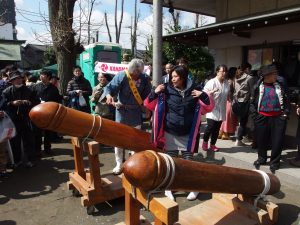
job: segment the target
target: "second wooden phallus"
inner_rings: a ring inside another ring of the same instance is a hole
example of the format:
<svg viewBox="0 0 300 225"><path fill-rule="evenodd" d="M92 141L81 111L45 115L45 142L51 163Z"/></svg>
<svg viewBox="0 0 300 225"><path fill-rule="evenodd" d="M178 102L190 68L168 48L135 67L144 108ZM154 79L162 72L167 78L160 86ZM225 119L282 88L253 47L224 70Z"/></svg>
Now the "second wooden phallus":
<svg viewBox="0 0 300 225"><path fill-rule="evenodd" d="M126 161L124 165L123 171L126 178L133 186L140 188L145 191L149 191L154 190L162 184L161 189L165 189L167 184L169 183L168 189L180 191L195 191L211 193L227 193L236 194L257 195L262 193L265 188L264 178L261 173L257 171L235 168L224 166L197 162L181 159L173 158L175 168L174 172L169 170L172 166L166 162L166 157L159 153L152 151L143 151L135 154ZM269 190L264 194L272 194L277 193L280 189L280 181L274 174L265 174L269 180ZM170 182L171 178L174 180Z"/></svg>

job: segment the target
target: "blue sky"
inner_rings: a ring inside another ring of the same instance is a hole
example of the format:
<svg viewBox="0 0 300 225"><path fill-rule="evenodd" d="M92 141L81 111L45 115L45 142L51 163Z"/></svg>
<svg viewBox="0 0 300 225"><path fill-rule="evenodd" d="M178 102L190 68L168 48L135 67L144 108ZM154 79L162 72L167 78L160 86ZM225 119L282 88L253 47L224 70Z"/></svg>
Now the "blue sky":
<svg viewBox="0 0 300 225"><path fill-rule="evenodd" d="M18 40L27 40L27 43L38 43L43 44L51 41L49 29L45 22L48 16L48 2L45 0L15 0L16 6ZM114 26L114 14L115 0L96 0L96 4L94 7L92 17L92 36L95 36L96 30L99 30L99 41L108 41L108 36L106 27L104 21L104 12L106 11L108 15L111 33L113 37L113 41L115 41ZM141 3L138 1L138 9L140 13L140 17L138 27L138 37L137 41L138 49L145 49L147 41L152 31L153 19L151 10L149 5ZM130 48L130 32L131 20L134 14L134 0L124 0L124 7L123 24L121 34L120 43L123 47ZM194 23L194 18L193 14L187 13L183 13L181 19L181 26L192 27ZM79 31L79 13L80 11L78 6L79 0L78 0L74 12L74 17L78 19L74 19L74 30ZM164 24L170 23L170 15L167 10L164 10ZM86 12L87 4L87 0L81 0L83 11ZM208 17L207 22L213 22L213 19L209 18ZM83 30L83 39L86 35ZM85 17L81 17L83 22Z"/></svg>

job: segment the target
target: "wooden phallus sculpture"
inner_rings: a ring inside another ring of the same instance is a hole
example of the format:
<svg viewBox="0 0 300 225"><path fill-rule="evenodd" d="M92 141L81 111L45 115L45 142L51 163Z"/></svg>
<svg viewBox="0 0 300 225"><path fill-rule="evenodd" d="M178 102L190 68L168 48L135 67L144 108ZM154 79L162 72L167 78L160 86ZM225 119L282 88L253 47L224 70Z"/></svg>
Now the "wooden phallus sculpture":
<svg viewBox="0 0 300 225"><path fill-rule="evenodd" d="M151 138L149 133L133 128L129 126L96 116L69 108L54 102L45 102L47 103L40 104L34 107L30 112L30 117L34 124L40 128L54 131L68 135L83 138L87 137L92 138L96 141L103 144L132 150L135 151L142 151L146 149L149 149L157 151L162 151L154 147L151 143Z"/></svg>
<svg viewBox="0 0 300 225"><path fill-rule="evenodd" d="M244 194L249 195L257 195L262 193L265 187L264 178L261 172L218 165L196 162L177 158L173 158L174 171L169 169L173 166L165 160L168 158L163 154L152 151L145 151L134 154L126 161L123 168L123 172L126 178L132 185L145 191L149 191L157 189L164 182L160 189L167 189L181 191L194 191L214 193ZM264 174L269 178L269 190L267 190L265 194L272 194L277 193L280 189L280 181L274 174ZM165 186L169 183L169 187ZM174 180L170 182L171 178Z"/></svg>
<svg viewBox="0 0 300 225"><path fill-rule="evenodd" d="M159 187L162 189L167 188L172 190L195 191L214 193L226 193L256 195L262 193L265 187L264 181L266 178L256 171L234 168L223 166L184 160L174 158L172 162L164 155L156 153L162 150L153 147L149 133L109 120L96 116L69 108L57 103L52 102L48 102L35 106L30 112L30 118L38 127L82 138L88 137L92 138L96 141L107 145L130 149L137 152L145 150L155 150L153 151L146 151L135 154L125 162L123 171L126 178L132 185L140 188L146 191L151 191ZM272 174L266 175L270 185L266 194L274 194L280 190L280 182L277 177ZM174 166L174 172L168 170Z"/></svg>

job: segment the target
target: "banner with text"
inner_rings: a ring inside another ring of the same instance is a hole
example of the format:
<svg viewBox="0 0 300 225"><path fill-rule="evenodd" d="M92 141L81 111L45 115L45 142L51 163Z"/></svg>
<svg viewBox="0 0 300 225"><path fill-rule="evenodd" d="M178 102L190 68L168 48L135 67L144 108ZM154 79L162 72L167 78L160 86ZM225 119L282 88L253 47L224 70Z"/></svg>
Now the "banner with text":
<svg viewBox="0 0 300 225"><path fill-rule="evenodd" d="M97 62L94 69L95 73L99 73L99 72L112 74L116 75L117 73L126 69L128 69L128 64L121 64L113 63ZM149 66L145 66L143 71L149 75Z"/></svg>

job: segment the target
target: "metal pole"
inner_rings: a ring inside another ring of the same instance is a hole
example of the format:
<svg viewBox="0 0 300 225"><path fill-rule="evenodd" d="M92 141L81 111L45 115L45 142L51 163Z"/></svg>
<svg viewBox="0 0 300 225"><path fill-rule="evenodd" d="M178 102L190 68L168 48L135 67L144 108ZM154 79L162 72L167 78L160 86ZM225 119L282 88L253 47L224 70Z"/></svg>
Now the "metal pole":
<svg viewBox="0 0 300 225"><path fill-rule="evenodd" d="M162 69L162 6L163 0L154 0L153 3L153 22L154 26L153 31L153 85L156 86L160 84L161 83Z"/></svg>

